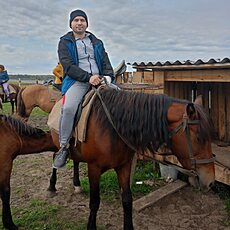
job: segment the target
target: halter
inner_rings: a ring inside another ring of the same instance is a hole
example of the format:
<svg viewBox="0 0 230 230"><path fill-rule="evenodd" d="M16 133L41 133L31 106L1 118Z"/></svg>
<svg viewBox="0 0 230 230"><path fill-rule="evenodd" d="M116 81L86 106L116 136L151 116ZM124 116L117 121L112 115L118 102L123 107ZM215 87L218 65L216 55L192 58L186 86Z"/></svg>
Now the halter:
<svg viewBox="0 0 230 230"><path fill-rule="evenodd" d="M191 161L192 167L192 169L196 169L196 165L199 164L206 164L211 163L215 161L215 155L212 156L214 157L207 159L195 159L192 149L190 134L189 125L198 125L200 122L200 120L190 120L186 113L184 113L182 120L182 122L175 128L169 133L169 137L172 138L172 136L178 133L178 131L182 129L185 132L186 136L186 142L188 147L189 157Z"/></svg>

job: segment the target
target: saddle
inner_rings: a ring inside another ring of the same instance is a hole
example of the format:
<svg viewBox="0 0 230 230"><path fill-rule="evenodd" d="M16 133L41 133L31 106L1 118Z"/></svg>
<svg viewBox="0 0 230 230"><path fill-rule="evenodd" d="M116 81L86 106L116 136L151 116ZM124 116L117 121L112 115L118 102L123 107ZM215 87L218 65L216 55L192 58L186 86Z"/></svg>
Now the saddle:
<svg viewBox="0 0 230 230"><path fill-rule="evenodd" d="M88 119L90 114L91 108L96 96L96 94L94 90L90 90L85 96L81 104L81 107L80 112L78 111L77 113L80 113L78 118L76 120L77 125L73 126L76 128L73 131L73 136L75 137L76 141L84 142L86 138L86 134ZM48 125L51 130L53 130L57 133L59 133L59 123L61 111L62 101L63 100L59 100L54 106L48 117L47 125ZM105 85L99 86L98 90L100 90L106 86L103 86Z"/></svg>
<svg viewBox="0 0 230 230"><path fill-rule="evenodd" d="M9 84L8 85L8 89L10 94L15 93L16 95L16 90L13 88L14 87ZM5 92L3 88L3 85L1 85L0 90L0 94L5 94Z"/></svg>

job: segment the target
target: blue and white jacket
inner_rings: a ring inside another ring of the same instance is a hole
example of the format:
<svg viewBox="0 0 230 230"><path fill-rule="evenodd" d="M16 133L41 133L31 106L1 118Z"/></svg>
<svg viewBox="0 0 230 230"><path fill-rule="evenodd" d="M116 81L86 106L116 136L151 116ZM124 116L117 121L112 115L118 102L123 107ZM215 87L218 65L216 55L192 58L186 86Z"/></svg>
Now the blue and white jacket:
<svg viewBox="0 0 230 230"><path fill-rule="evenodd" d="M0 72L0 84L2 84L8 81L9 80L9 76L7 72L8 71L2 71L4 72Z"/></svg>
<svg viewBox="0 0 230 230"><path fill-rule="evenodd" d="M85 82L89 82L89 80L92 75L78 66L79 65L78 54L75 39L72 31L68 33L61 37L58 46L58 52L59 60L63 67L64 71L64 79L62 83L62 94L64 95L69 88L73 85L75 81ZM99 71L99 75L106 76L110 76L113 82L114 78L114 72L107 54L104 47L103 42L96 37L96 36L89 32L86 32L90 34L89 37L93 45L95 58Z"/></svg>

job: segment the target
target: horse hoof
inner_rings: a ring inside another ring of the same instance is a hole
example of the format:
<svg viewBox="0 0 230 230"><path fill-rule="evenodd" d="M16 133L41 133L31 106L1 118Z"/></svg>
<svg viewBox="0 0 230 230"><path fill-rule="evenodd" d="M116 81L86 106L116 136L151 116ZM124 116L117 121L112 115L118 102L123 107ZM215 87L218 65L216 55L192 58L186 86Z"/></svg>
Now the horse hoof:
<svg viewBox="0 0 230 230"><path fill-rule="evenodd" d="M78 194L82 193L82 188L79 186L74 186L74 193Z"/></svg>
<svg viewBox="0 0 230 230"><path fill-rule="evenodd" d="M56 196L57 196L57 192L53 191L46 190L49 191L47 193L47 197L52 198Z"/></svg>
<svg viewBox="0 0 230 230"><path fill-rule="evenodd" d="M14 224L9 225L11 226L6 225L5 228L11 230L18 230L19 228Z"/></svg>

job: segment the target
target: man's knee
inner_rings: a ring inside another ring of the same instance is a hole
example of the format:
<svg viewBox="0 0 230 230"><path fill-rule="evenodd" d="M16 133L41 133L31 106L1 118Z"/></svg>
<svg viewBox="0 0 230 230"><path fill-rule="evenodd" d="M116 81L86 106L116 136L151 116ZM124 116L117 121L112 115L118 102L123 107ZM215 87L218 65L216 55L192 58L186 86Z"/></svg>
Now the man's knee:
<svg viewBox="0 0 230 230"><path fill-rule="evenodd" d="M75 116L76 110L73 106L65 106L63 109L63 114L70 116Z"/></svg>

